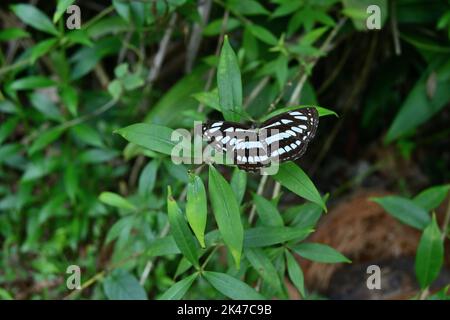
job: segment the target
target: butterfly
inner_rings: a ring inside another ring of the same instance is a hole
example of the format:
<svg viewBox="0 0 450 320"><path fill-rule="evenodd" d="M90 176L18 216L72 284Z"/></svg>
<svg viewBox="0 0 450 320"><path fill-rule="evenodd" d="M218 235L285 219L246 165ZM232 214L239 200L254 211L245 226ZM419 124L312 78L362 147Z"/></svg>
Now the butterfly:
<svg viewBox="0 0 450 320"><path fill-rule="evenodd" d="M247 171L256 171L264 167L269 166L271 162L276 162L281 163L287 161L292 161L301 157L305 152L310 141L314 138L319 122L319 116L316 108L308 107L293 110L279 114L265 121L259 126L249 126L235 122L223 121L210 122L202 126L202 132L203 136L215 150L231 154L234 162L240 169Z"/></svg>

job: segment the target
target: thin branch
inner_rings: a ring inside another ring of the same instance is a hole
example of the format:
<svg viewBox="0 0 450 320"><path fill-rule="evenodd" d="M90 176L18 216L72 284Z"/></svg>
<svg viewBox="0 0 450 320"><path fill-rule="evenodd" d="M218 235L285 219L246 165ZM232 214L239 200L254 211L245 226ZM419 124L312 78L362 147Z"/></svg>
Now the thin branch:
<svg viewBox="0 0 450 320"><path fill-rule="evenodd" d="M224 14L221 28L221 32L218 41L215 52L215 56L218 56L220 52L220 49L222 45L228 20L229 16L229 12L227 9ZM204 88L204 91L208 91L211 87L214 75L215 69L213 66L209 71L206 84ZM198 107L197 112L200 113L202 112L204 108L204 104L200 103Z"/></svg>
<svg viewBox="0 0 450 320"><path fill-rule="evenodd" d="M254 87L250 94L247 98L244 103L244 108L248 107L253 100L257 97L269 82L270 78L271 77L267 76L263 78L262 78L258 84Z"/></svg>
<svg viewBox="0 0 450 320"><path fill-rule="evenodd" d="M207 24L212 4L212 0L198 0L198 10L201 17L201 23L194 23L193 28L187 49L187 54L185 68L185 73L190 73L191 71L196 57L202 40L202 34L204 26Z"/></svg>
<svg viewBox="0 0 450 320"><path fill-rule="evenodd" d="M174 13L171 17L169 24L160 43L159 48L153 60L149 74L147 78L147 82L151 84L156 80L158 76L163 62L165 57L170 40L172 34L174 29L177 18L177 14Z"/></svg>
<svg viewBox="0 0 450 320"><path fill-rule="evenodd" d="M263 175L258 186L257 193L257 195L262 195L264 191L265 186L268 179L268 175ZM256 210L256 204L254 203L253 202L249 216L249 218L248 220L250 225L253 221L255 216Z"/></svg>
<svg viewBox="0 0 450 320"><path fill-rule="evenodd" d="M391 17L390 19L392 31L393 41L394 43L395 53L397 56L401 55L401 49L399 37L398 25L397 20L396 5L396 1L394 0L390 2L391 8Z"/></svg>

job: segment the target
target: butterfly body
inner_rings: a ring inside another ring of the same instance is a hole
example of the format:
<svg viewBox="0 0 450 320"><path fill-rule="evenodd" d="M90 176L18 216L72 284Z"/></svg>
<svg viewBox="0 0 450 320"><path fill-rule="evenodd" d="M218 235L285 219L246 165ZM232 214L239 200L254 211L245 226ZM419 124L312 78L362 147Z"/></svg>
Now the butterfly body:
<svg viewBox="0 0 450 320"><path fill-rule="evenodd" d="M292 161L298 159L305 153L308 144L315 135L318 125L319 117L316 108L300 108L283 113L273 117L264 122L259 126L250 126L234 122L222 121L211 122L203 126L202 131L203 135L217 151L231 153L235 164L241 169L248 171L256 171L261 168L269 166L272 162L279 162Z"/></svg>

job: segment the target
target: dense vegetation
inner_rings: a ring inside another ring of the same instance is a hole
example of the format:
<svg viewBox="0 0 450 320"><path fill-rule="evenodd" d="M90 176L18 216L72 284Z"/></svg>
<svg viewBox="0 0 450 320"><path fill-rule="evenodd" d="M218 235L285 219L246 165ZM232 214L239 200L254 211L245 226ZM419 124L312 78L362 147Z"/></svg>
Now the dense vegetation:
<svg viewBox="0 0 450 320"><path fill-rule="evenodd" d="M308 239L316 230L327 227L319 222L350 194L362 189L384 190L390 195L369 198L397 220L421 234L415 257L415 276L419 287L409 298L449 299L445 284L431 289L441 270L448 270L450 204L447 209L450 173L450 7L448 1L406 0L270 0L230 0L86 1L62 0L25 3L3 1L0 11L0 297L20 299L68 298L81 299L144 299L289 298L294 293L306 299L327 298L306 285L301 260L347 265L354 259L325 244ZM321 116L317 135L302 160L283 164L275 176L262 176L219 164L175 164L170 156L174 143L171 139L174 129L184 128L192 134L195 121L229 118L238 121L260 121L283 107L317 106ZM368 30L366 8L374 3L381 9L381 30ZM70 264L81 268L81 290L69 290L66 285ZM81 29L68 29L75 11L65 12L73 3L81 9Z"/></svg>

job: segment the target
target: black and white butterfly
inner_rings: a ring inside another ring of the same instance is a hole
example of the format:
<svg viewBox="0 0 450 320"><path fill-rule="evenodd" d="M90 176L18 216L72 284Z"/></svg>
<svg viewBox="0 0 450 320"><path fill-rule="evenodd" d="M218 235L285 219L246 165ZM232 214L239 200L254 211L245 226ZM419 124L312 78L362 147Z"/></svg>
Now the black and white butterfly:
<svg viewBox="0 0 450 320"><path fill-rule="evenodd" d="M202 126L203 137L208 140L210 145L220 152L231 153L234 163L241 169L248 171L254 171L268 166L272 162L277 162L279 163L298 159L304 154L307 148L308 144L314 137L318 126L319 118L317 110L311 107L292 110L275 116L262 123L259 127L249 126L234 122L222 121L211 122Z"/></svg>

